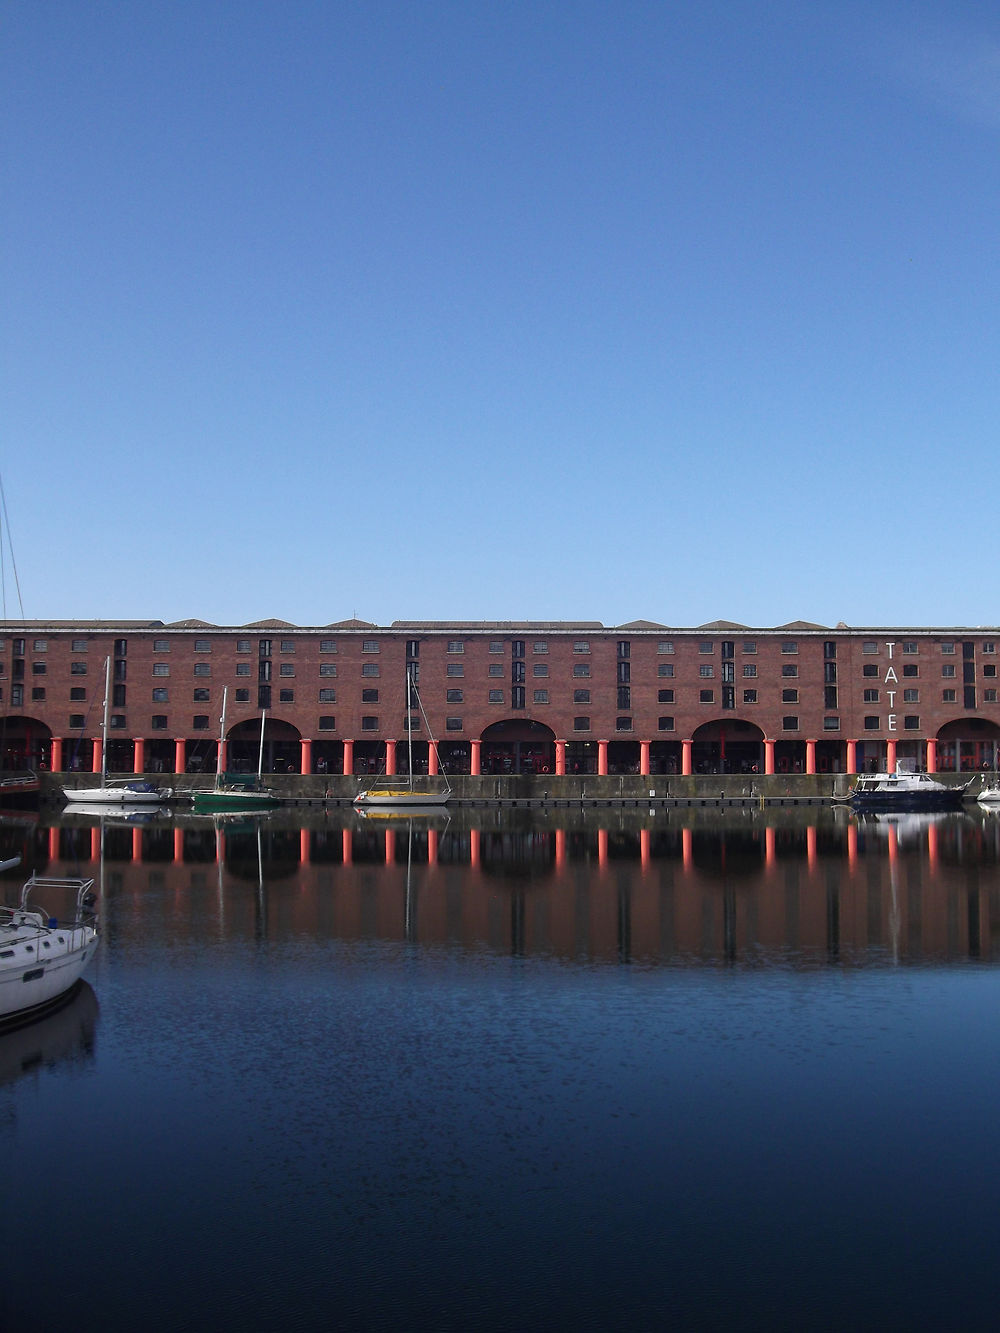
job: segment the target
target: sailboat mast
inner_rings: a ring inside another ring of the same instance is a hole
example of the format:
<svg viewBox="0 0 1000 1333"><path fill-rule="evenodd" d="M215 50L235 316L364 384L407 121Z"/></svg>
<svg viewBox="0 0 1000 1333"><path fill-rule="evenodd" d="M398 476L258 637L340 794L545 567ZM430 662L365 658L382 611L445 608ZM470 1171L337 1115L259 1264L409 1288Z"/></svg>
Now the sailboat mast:
<svg viewBox="0 0 1000 1333"><path fill-rule="evenodd" d="M220 733L217 756L215 790L220 791L222 779L222 760L225 741L225 725L228 687L224 686L223 692L222 711L220 721Z"/></svg>
<svg viewBox="0 0 1000 1333"><path fill-rule="evenodd" d="M101 787L105 787L107 778L107 753L108 741L109 707L111 688L111 660L110 655L106 660L106 675L103 714L101 774Z"/></svg>
<svg viewBox="0 0 1000 1333"><path fill-rule="evenodd" d="M262 710L258 763L258 769L257 773L258 779L258 785L260 785L262 774L264 743L266 709Z"/></svg>
<svg viewBox="0 0 1000 1333"><path fill-rule="evenodd" d="M406 695L406 707L408 750L408 787L412 792L413 786L413 750L412 746L411 679L410 670L407 668L406 677L407 686Z"/></svg>

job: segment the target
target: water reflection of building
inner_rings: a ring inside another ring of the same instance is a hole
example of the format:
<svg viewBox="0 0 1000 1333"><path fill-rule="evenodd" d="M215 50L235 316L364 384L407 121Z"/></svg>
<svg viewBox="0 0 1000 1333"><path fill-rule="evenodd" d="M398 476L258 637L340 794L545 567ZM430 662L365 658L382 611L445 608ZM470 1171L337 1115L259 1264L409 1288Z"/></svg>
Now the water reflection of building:
<svg viewBox="0 0 1000 1333"><path fill-rule="evenodd" d="M783 958L793 961L998 957L1000 950L1000 903L994 870L1000 862L1000 819L948 813L904 825L810 807L778 821L757 812L674 811L644 820L611 816L602 828L591 815L565 824L443 821L441 825L325 821L306 828L275 820L220 829L210 821L103 829L105 892L131 897L138 922L148 899L180 934L202 932L206 916L226 935L294 932L343 939L402 939L576 958L670 962L712 962ZM28 853L53 873L66 873L99 860L100 831L76 820L59 827L37 830Z"/></svg>

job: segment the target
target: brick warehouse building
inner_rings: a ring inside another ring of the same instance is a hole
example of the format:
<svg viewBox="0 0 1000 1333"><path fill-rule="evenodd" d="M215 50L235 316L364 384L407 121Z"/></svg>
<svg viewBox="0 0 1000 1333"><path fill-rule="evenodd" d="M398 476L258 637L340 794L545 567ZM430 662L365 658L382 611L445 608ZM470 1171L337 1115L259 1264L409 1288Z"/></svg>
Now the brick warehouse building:
<svg viewBox="0 0 1000 1333"><path fill-rule="evenodd" d="M406 767L405 677L411 672L443 765L454 774L550 774L851 773L909 762L934 773L996 768L1000 754L1000 706L997 694L997 629L828 628L803 621L764 630L721 621L691 629L674 629L646 620L609 628L597 622L395 622L384 628L353 619L322 627L296 627L276 619L232 628L192 621L4 622L0 627L4 768L99 772L106 658L112 665L108 766L110 772L189 773L215 771L223 686L228 687L225 766L232 771L256 770L262 710L266 710L265 770L323 774L394 772ZM438 761L419 712L413 714L415 768L434 774Z"/></svg>

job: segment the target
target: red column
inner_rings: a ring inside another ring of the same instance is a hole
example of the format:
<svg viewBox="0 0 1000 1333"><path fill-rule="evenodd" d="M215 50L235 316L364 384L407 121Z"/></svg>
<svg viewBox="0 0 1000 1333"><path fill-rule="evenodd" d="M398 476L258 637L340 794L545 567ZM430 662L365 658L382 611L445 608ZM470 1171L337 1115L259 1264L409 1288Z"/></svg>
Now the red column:
<svg viewBox="0 0 1000 1333"><path fill-rule="evenodd" d="M133 738L133 744L134 748L133 769L133 774L141 774L145 772L144 738Z"/></svg>
<svg viewBox="0 0 1000 1333"><path fill-rule="evenodd" d="M354 743L353 739L346 739L343 743L343 771L345 775L353 774L354 762Z"/></svg>
<svg viewBox="0 0 1000 1333"><path fill-rule="evenodd" d="M481 774L481 741L477 739L470 741L471 752L470 755L470 775L477 776Z"/></svg>
<svg viewBox="0 0 1000 1333"><path fill-rule="evenodd" d="M50 760L51 770L55 772L61 772L63 769L63 742L61 738L53 737L51 741Z"/></svg>
<svg viewBox="0 0 1000 1333"><path fill-rule="evenodd" d="M805 770L807 775L815 775L816 771L816 746L817 742L814 740L806 740L806 768Z"/></svg>
<svg viewBox="0 0 1000 1333"><path fill-rule="evenodd" d="M926 743L926 771L930 774L936 773L937 769L937 747L935 739L928 739Z"/></svg>
<svg viewBox="0 0 1000 1333"><path fill-rule="evenodd" d="M857 774L857 740L849 739L846 744L847 751L846 756L846 766L848 774Z"/></svg>
<svg viewBox="0 0 1000 1333"><path fill-rule="evenodd" d="M439 773L438 754L436 747L433 743L428 743L428 776L435 776ZM478 744L473 741L473 745Z"/></svg>
<svg viewBox="0 0 1000 1333"><path fill-rule="evenodd" d="M396 742L394 739L385 741L385 771L387 776L394 776L396 773Z"/></svg>
<svg viewBox="0 0 1000 1333"><path fill-rule="evenodd" d="M312 754L312 739L300 738L300 772L304 774L312 773L313 769Z"/></svg>
<svg viewBox="0 0 1000 1333"><path fill-rule="evenodd" d="M224 739L218 744L217 751L217 770L220 774L228 771L228 741Z"/></svg>
<svg viewBox="0 0 1000 1333"><path fill-rule="evenodd" d="M103 742L101 738L95 738L93 744L92 772L96 773L100 773L102 768L102 762Z"/></svg>
<svg viewBox="0 0 1000 1333"><path fill-rule="evenodd" d="M599 740L598 745L598 775L607 775L608 771L608 740Z"/></svg>
<svg viewBox="0 0 1000 1333"><path fill-rule="evenodd" d="M682 740L681 747L681 772L682 776L688 776L692 775L693 765L693 743L691 739Z"/></svg>
<svg viewBox="0 0 1000 1333"><path fill-rule="evenodd" d="M647 739L640 742L640 763L639 767L640 775L645 776L649 776L650 772L650 743Z"/></svg>
<svg viewBox="0 0 1000 1333"><path fill-rule="evenodd" d="M775 771L775 742L769 739L765 739L764 744L764 771L765 775L773 775Z"/></svg>
<svg viewBox="0 0 1000 1333"><path fill-rule="evenodd" d="M893 739L889 739L886 744L887 762L887 772L894 773L896 769L897 757L897 742Z"/></svg>
<svg viewBox="0 0 1000 1333"><path fill-rule="evenodd" d="M174 770L175 774L182 774L185 770L185 741L181 738L175 738L175 753Z"/></svg>
<svg viewBox="0 0 1000 1333"><path fill-rule="evenodd" d="M556 775L565 775L566 771L566 742L563 740L556 740L555 745L555 771Z"/></svg>

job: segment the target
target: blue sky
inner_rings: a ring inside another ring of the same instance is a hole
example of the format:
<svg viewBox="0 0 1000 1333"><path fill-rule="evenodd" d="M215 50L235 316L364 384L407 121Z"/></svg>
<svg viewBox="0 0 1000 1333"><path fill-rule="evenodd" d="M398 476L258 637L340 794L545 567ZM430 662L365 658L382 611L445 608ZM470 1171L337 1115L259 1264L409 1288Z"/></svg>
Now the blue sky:
<svg viewBox="0 0 1000 1333"><path fill-rule="evenodd" d="M24 613L29 619L143 617L241 624L270 616L312 626L344 619L651 619L679 627L724 618L764 627L802 618L826 624L996 624L995 560L1000 289L1000 7L960 0L580 2L366 0L4 0L0 6L0 416L2 473ZM19 615L7 554L6 614Z"/></svg>

